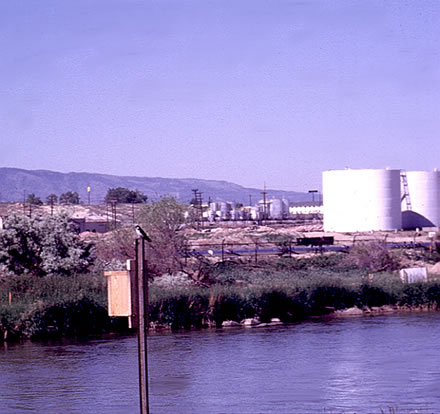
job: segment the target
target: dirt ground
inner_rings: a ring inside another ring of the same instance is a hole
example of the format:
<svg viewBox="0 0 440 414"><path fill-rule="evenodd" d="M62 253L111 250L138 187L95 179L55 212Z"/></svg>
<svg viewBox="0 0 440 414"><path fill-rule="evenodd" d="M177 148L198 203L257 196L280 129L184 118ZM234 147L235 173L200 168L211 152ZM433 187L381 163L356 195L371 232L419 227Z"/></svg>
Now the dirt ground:
<svg viewBox="0 0 440 414"><path fill-rule="evenodd" d="M295 240L302 237L312 237L333 236L335 245L350 246L354 243L362 241L384 241L393 243L426 243L431 242L430 233L436 232L436 229L423 229L419 231L382 231L355 233L346 233L324 232L322 226L322 222L316 220L302 224L292 221L282 223L270 222L257 225L249 222L213 223L205 223L197 228L188 228L184 231L191 244L235 244L242 243L251 244L256 242L269 243L284 240ZM55 206L55 211L63 210L76 217L99 217L111 219L112 213L108 205L82 205ZM117 220L122 226L132 224L137 211L141 205L121 204L117 206ZM29 205L23 206L23 203L0 203L0 218L16 212L29 214ZM32 213L51 214L51 206L32 206Z"/></svg>
<svg viewBox="0 0 440 414"><path fill-rule="evenodd" d="M339 245L350 246L357 242L376 241L384 241L390 243L426 243L432 240L429 235L434 229L429 229L418 231L380 231L370 232L348 233L324 232L321 224L297 225L293 224L255 225L244 225L240 227L223 225L218 227L211 226L198 229L187 229L185 232L191 242L195 244L200 243L204 243L221 244L223 241L228 244L241 243L254 243L258 241L268 242L276 240L289 239L295 240L304 237L318 237L329 236L334 237L334 241L335 245Z"/></svg>

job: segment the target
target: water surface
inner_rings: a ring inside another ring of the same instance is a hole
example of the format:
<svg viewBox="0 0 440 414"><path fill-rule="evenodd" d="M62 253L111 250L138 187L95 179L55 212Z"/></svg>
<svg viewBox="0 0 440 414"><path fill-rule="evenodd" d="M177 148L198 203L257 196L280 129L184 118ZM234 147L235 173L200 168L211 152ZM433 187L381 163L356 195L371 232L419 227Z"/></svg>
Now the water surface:
<svg viewBox="0 0 440 414"><path fill-rule="evenodd" d="M440 412L440 314L424 313L309 322L279 327L196 331L149 336L150 413L370 413L389 412L389 406L401 413L417 412L428 413ZM136 336L67 344L24 343L0 347L0 413L138 413L137 343Z"/></svg>

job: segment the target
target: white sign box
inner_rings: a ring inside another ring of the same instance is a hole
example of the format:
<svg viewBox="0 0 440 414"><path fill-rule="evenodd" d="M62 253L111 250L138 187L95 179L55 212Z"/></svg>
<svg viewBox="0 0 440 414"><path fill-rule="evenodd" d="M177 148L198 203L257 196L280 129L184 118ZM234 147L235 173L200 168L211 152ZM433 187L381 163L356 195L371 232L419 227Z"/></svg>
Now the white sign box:
<svg viewBox="0 0 440 414"><path fill-rule="evenodd" d="M427 271L426 267L414 267L416 268L411 268L401 269L400 272L400 277L403 283L408 283L427 282L428 278L427 275Z"/></svg>

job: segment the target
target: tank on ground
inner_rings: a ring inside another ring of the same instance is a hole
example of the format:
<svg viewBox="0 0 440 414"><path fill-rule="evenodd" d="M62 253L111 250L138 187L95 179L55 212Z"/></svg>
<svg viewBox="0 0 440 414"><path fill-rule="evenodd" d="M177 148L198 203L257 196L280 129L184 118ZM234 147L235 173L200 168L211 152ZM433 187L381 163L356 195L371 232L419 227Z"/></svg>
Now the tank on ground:
<svg viewBox="0 0 440 414"><path fill-rule="evenodd" d="M270 218L276 220L280 220L284 218L284 208L283 201L280 199L273 199L271 200L270 201L269 210L269 214Z"/></svg>
<svg viewBox="0 0 440 414"><path fill-rule="evenodd" d="M402 227L405 229L410 229L428 227L439 227L440 223L440 171L435 170L433 171L414 171L406 172L407 182L407 189L408 195L403 190L402 201ZM404 197L409 195L408 200Z"/></svg>
<svg viewBox="0 0 440 414"><path fill-rule="evenodd" d="M386 230L402 229L400 179L400 170L396 169L347 169L341 170L323 171L324 231L348 232Z"/></svg>

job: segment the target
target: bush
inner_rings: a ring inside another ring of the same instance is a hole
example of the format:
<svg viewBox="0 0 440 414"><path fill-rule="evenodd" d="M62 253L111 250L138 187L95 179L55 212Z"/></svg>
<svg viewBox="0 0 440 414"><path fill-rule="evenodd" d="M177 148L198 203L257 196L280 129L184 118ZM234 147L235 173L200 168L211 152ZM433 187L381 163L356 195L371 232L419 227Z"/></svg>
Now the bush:
<svg viewBox="0 0 440 414"><path fill-rule="evenodd" d="M344 263L344 255L337 253L332 253L330 254L323 254L315 255L308 257L302 257L298 258L294 257L281 257L275 265L277 270L293 270L316 269L323 269L339 271L341 267L346 267Z"/></svg>
<svg viewBox="0 0 440 414"><path fill-rule="evenodd" d="M39 277L49 274L66 274L86 272L94 261L93 245L85 242L80 239L68 217L64 214L44 217L34 216L30 217L16 214L8 217L4 222L4 226L0 233L0 264L4 265L8 271L19 275L29 273Z"/></svg>
<svg viewBox="0 0 440 414"><path fill-rule="evenodd" d="M31 275L11 276L0 281L0 332L7 333L7 339L11 340L23 338L30 339L43 339L49 337L80 336L91 334L98 334L111 331L118 332L127 330L127 318L112 318L108 316L106 280L102 274L92 274L73 275L68 278L58 275L50 275L43 278L37 278ZM8 298L10 292L12 301L10 305Z"/></svg>
<svg viewBox="0 0 440 414"><path fill-rule="evenodd" d="M259 306L259 310L258 315L263 322L268 322L273 318L278 318L284 322L292 322L292 321L305 319L310 312L310 307L306 299L306 295L302 292L294 295L290 295L286 292L276 290L263 293L258 302Z"/></svg>
<svg viewBox="0 0 440 414"><path fill-rule="evenodd" d="M342 286L325 285L323 286L318 286L312 289L311 290L309 296L309 302L312 314L315 315L322 315L328 313L333 309L338 310L352 307L356 304L358 296L356 291L357 290Z"/></svg>
<svg viewBox="0 0 440 414"><path fill-rule="evenodd" d="M345 264L349 265L353 265L359 268L367 269L372 272L384 272L397 270L400 266L400 259L389 248L385 243L377 241L372 242L358 243L350 249L349 253L345 260Z"/></svg>
<svg viewBox="0 0 440 414"><path fill-rule="evenodd" d="M168 289L152 287L150 297L149 316L150 320L162 324L169 325L174 329L183 328L188 329L192 327L201 328L205 323L209 309L209 299L206 291L194 289L181 288L175 288Z"/></svg>
<svg viewBox="0 0 440 414"><path fill-rule="evenodd" d="M382 287L378 286L374 286L367 284L362 284L359 289L359 298L357 304L357 306L361 307L365 306L372 307L377 307L385 305L395 304L397 300L396 293L389 292Z"/></svg>

